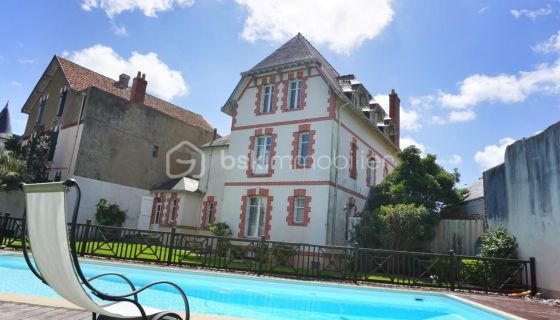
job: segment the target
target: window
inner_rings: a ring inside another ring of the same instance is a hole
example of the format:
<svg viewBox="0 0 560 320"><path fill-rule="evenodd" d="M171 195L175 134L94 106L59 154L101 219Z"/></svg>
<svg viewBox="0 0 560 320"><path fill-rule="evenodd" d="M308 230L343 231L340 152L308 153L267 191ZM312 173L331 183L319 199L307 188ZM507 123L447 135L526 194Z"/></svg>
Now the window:
<svg viewBox="0 0 560 320"><path fill-rule="evenodd" d="M370 158L368 161L368 166L366 172L367 178L366 176L368 186L375 186L376 184L376 174L377 164L375 158Z"/></svg>
<svg viewBox="0 0 560 320"><path fill-rule="evenodd" d="M291 81L289 85L289 103L288 108L292 110L294 109L298 109L300 108L301 98L302 82L301 80L297 80L295 81Z"/></svg>
<svg viewBox="0 0 560 320"><path fill-rule="evenodd" d="M177 199L172 199L170 205L171 206L169 210L170 217L169 222L172 223L176 222L177 214Z"/></svg>
<svg viewBox="0 0 560 320"><path fill-rule="evenodd" d="M158 197L158 198L154 199L156 200L156 213L155 217L154 224L159 224L161 215L162 213L163 207L162 203L162 199Z"/></svg>
<svg viewBox="0 0 560 320"><path fill-rule="evenodd" d="M352 103L354 106L358 106L358 97L357 93L353 92L351 95L351 99Z"/></svg>
<svg viewBox="0 0 560 320"><path fill-rule="evenodd" d="M205 223L206 226L210 226L212 222L212 213L214 205L212 202L207 202L206 208Z"/></svg>
<svg viewBox="0 0 560 320"><path fill-rule="evenodd" d="M354 141L352 144L351 142L350 163L350 176L351 178L356 179L357 175L357 145Z"/></svg>
<svg viewBox="0 0 560 320"><path fill-rule="evenodd" d="M299 136L298 155L297 162L298 166L304 166L308 163L307 162L309 154L309 136L310 138L309 132L301 132Z"/></svg>
<svg viewBox="0 0 560 320"><path fill-rule="evenodd" d="M270 153L271 149L272 137L270 136L257 136L256 139L256 144L254 152L255 159L254 160L253 172L257 174L261 174L268 173L268 169L270 164Z"/></svg>
<svg viewBox="0 0 560 320"><path fill-rule="evenodd" d="M68 88L69 87L65 86L60 90L59 102L57 114L57 117L63 116L62 115L64 111L65 102L67 95Z"/></svg>
<svg viewBox="0 0 560 320"><path fill-rule="evenodd" d="M247 209L246 218L246 228L245 233L247 237L256 237L264 235L265 215L265 205L266 197L251 197L247 200L249 201Z"/></svg>
<svg viewBox="0 0 560 320"><path fill-rule="evenodd" d="M296 197L294 200L294 215L293 217L294 223L303 223L304 221L305 200L305 197Z"/></svg>
<svg viewBox="0 0 560 320"><path fill-rule="evenodd" d="M40 125L43 124L45 108L45 106L47 98L44 96L40 99L38 113L37 115L36 124Z"/></svg>
<svg viewBox="0 0 560 320"><path fill-rule="evenodd" d="M264 86L263 98L263 102L261 110L261 113L268 113L272 112L273 103L274 97L274 85L266 85L268 86Z"/></svg>

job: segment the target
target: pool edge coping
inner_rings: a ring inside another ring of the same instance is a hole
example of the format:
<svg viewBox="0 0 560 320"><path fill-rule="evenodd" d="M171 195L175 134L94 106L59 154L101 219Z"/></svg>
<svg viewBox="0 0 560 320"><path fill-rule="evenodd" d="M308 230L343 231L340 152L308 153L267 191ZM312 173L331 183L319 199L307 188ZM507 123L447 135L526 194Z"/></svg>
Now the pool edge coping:
<svg viewBox="0 0 560 320"><path fill-rule="evenodd" d="M303 280L284 278L280 278L258 275L229 273L225 271L214 272L205 270L195 270L189 269L187 270L174 266L149 265L126 261L115 261L111 260L105 261L95 258L90 258L82 257L81 260L106 265L129 266L144 269L154 269L159 271L171 269L180 272L188 273L209 274L216 276L240 278L251 278L257 280L261 280L265 279L271 281L277 282L300 283L312 284L330 287L342 287L361 290L375 289L374 290L410 293L416 294L420 293L426 295L445 297L466 304L470 306L505 318L509 320L527 320L525 318L473 301L458 296L453 293L437 292L424 290L420 291L406 288L393 288L374 286L363 286L344 283L327 283L315 280ZM0 251L0 255L11 255L22 256L23 254L19 252L4 252ZM246 320L243 318L221 317L221 319ZM32 298L40 296L28 295ZM201 315L206 316L205 314L192 314L200 316ZM2 293L0 293L0 301L1 297ZM218 315L211 315L218 317ZM74 306L76 308L81 308Z"/></svg>

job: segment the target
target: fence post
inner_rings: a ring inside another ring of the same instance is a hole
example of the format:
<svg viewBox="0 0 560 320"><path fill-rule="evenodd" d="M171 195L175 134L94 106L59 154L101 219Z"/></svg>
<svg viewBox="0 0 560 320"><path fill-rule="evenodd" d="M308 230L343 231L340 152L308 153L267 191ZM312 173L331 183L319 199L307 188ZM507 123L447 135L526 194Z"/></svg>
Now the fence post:
<svg viewBox="0 0 560 320"><path fill-rule="evenodd" d="M1 223L0 224L0 246L2 246L4 240L5 234L6 231L10 213L4 213L2 217L2 219L0 219Z"/></svg>
<svg viewBox="0 0 560 320"><path fill-rule="evenodd" d="M354 244L353 253L354 257L353 274L353 278L354 282L357 282L358 278L358 274L359 268L358 270L359 262L359 245L356 241Z"/></svg>
<svg viewBox="0 0 560 320"><path fill-rule="evenodd" d="M175 245L175 241L176 227L172 227L171 232L170 238L170 242L168 248L167 264L168 266L171 265L172 262Z"/></svg>
<svg viewBox="0 0 560 320"><path fill-rule="evenodd" d="M529 259L530 267L530 272L531 286L530 284L531 291L531 295L533 295L534 296L537 292L537 286L536 267L536 261L534 257L530 257Z"/></svg>
<svg viewBox="0 0 560 320"><path fill-rule="evenodd" d="M450 260L449 267L449 276L450 290L453 291L455 290L456 280L456 259L455 255L454 250L449 250L448 255L449 253L449 262Z"/></svg>
<svg viewBox="0 0 560 320"><path fill-rule="evenodd" d="M261 275L263 271L263 267L265 255L266 238L263 234L263 236L261 236L261 239L259 247L259 259L258 274Z"/></svg>
<svg viewBox="0 0 560 320"><path fill-rule="evenodd" d="M86 252L86 248L88 243L90 230L91 222L92 222L91 219L87 219L84 234L83 232L83 236L81 240L80 252L80 256L84 256Z"/></svg>

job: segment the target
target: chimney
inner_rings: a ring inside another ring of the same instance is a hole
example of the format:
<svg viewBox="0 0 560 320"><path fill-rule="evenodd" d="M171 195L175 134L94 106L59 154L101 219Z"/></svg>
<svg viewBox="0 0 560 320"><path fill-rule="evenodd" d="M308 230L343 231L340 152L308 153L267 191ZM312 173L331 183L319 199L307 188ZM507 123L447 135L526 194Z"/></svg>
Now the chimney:
<svg viewBox="0 0 560 320"><path fill-rule="evenodd" d="M144 102L146 92L147 82L145 79L145 74L142 74L139 70L137 74L137 75L133 80L130 99L131 102L139 104L143 104Z"/></svg>
<svg viewBox="0 0 560 320"><path fill-rule="evenodd" d="M130 77L129 75L123 73L119 76L119 80L117 81L115 85L119 88L124 89L128 88Z"/></svg>
<svg viewBox="0 0 560 320"><path fill-rule="evenodd" d="M393 88L389 96L389 114L391 119L392 119L394 130L390 137L397 147L399 147L400 135L400 100L397 94Z"/></svg>

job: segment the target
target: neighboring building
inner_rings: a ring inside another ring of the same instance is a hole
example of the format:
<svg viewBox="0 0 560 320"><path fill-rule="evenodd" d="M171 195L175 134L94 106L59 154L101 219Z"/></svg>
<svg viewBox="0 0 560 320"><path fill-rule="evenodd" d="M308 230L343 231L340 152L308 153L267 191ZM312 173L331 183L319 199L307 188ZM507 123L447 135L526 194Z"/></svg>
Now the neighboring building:
<svg viewBox="0 0 560 320"><path fill-rule="evenodd" d="M96 203L102 197L128 211L126 226L137 227L143 197L147 197L151 203L150 188L170 179L166 172L166 152L182 141L188 141L195 145L200 145L212 140L214 135L212 127L199 115L145 93L148 82L140 71L129 88L129 76L122 74L116 81L55 55L22 108L22 112L29 115L24 135L24 141L41 131L53 134L54 143L49 156L52 169L49 176L51 180L77 179L83 188L80 221L94 217ZM197 157L180 150L171 159L171 171L180 173L184 166L176 162L177 157L186 160ZM151 216L151 205L148 210L144 215Z"/></svg>
<svg viewBox="0 0 560 320"><path fill-rule="evenodd" d="M487 220L490 228L494 228L499 225L505 226L508 232L516 237L518 242L518 257L524 259L536 257L536 273L539 290L552 297L560 297L560 278L557 273L560 268L560 252L558 248L560 241L560 122L554 124L541 133L529 138L519 140L507 147L505 154L505 162L484 172L484 188Z"/></svg>
<svg viewBox="0 0 560 320"><path fill-rule="evenodd" d="M377 184L394 168L399 145L399 124L400 100L395 92L391 91L389 114L384 111L364 86L352 75L341 76L302 35L298 34L251 69L241 74L241 79L221 110L232 117L231 135L203 146L207 159L212 153L212 160L207 162L210 178L201 177L200 190L204 192L200 223L203 228L216 221L226 222L232 229L234 235L240 238L265 238L274 240L320 244L348 244L352 225L364 205L370 187ZM335 166L330 160L344 156L348 163Z"/></svg>
<svg viewBox="0 0 560 320"><path fill-rule="evenodd" d="M482 177L468 187L468 195L460 206L454 207L450 210L444 210L443 215L436 227L435 236L430 243L430 251L437 253L447 253L450 249L454 250L456 254L467 255L476 255L480 253L480 238L484 231L484 191Z"/></svg>
<svg viewBox="0 0 560 320"><path fill-rule="evenodd" d="M12 137L12 132L9 111L7 102L5 106L0 113L0 148L4 148L4 143Z"/></svg>

